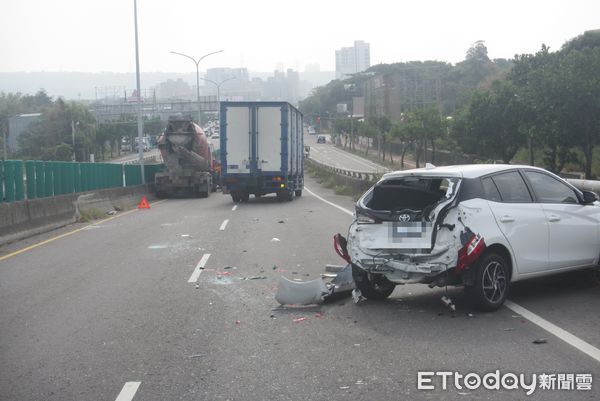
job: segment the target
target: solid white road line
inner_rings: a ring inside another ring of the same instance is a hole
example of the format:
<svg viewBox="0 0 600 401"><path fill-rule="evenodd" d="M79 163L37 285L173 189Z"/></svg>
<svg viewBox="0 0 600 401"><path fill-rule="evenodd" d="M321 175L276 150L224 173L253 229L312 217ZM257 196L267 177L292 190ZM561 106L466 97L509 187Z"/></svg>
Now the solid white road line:
<svg viewBox="0 0 600 401"><path fill-rule="evenodd" d="M211 255L212 254L204 254L196 266L194 271L190 277L188 281L188 283L196 283L206 263Z"/></svg>
<svg viewBox="0 0 600 401"><path fill-rule="evenodd" d="M237 204L232 207L232 211L235 211L237 209L238 205Z"/></svg>
<svg viewBox="0 0 600 401"><path fill-rule="evenodd" d="M354 214L350 211L336 204L326 200L313 192L307 187L306 186L303 188L313 196L322 201L350 215L350 216L354 216Z"/></svg>
<svg viewBox="0 0 600 401"><path fill-rule="evenodd" d="M226 220L224 220L220 227L221 232L222 231L225 230L226 227L229 221L227 218Z"/></svg>
<svg viewBox="0 0 600 401"><path fill-rule="evenodd" d="M117 395L116 401L131 401L134 397L141 383L142 382L126 382L118 396Z"/></svg>
<svg viewBox="0 0 600 401"><path fill-rule="evenodd" d="M524 317L533 323L567 343L583 352L597 361L600 362L600 349L597 348L559 327L517 304L506 299L505 305L514 312Z"/></svg>
<svg viewBox="0 0 600 401"><path fill-rule="evenodd" d="M576 348L597 361L600 362L600 349L597 348L559 327L528 310L517 304L508 300L505 301L505 306L522 316L543 329L559 338L568 344ZM350 211L332 202L328 201L312 192L306 187L304 187L305 190L318 199L350 215L354 215Z"/></svg>

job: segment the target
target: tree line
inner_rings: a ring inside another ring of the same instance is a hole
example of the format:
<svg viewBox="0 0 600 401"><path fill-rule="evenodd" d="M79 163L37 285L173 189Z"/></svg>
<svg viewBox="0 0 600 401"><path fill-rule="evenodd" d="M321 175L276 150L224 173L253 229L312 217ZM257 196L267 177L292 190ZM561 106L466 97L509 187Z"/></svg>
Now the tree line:
<svg viewBox="0 0 600 401"><path fill-rule="evenodd" d="M416 62L374 66L364 73L342 81L336 81L317 89L300 105L302 110L313 114L332 115L330 129L335 132L349 133L348 120L335 114L335 104L345 102L357 92L349 94L345 88L354 85L366 91L365 82L382 73L417 65L437 65L442 82L441 97L435 105L416 107L402 113L394 122L385 116L378 115L367 107L367 117L362 121L354 121L355 134L373 139L379 149L378 156L384 160L392 142L400 145L402 162L408 150L416 160L418 166L424 159L425 149L429 149L430 159L435 162L436 148L465 153L475 160L529 163L542 166L558 174L567 167L584 172L587 179L600 174L600 166L593 157L600 140L600 31L589 31L564 44L557 52L544 45L534 54L517 55L511 60L500 59L490 60L484 42L476 42L467 52L465 60L454 66L438 62ZM354 146L351 138L349 146Z"/></svg>
<svg viewBox="0 0 600 401"><path fill-rule="evenodd" d="M8 119L19 114L34 113L41 113L40 118L28 125L18 138L18 149L9 153L9 158L17 159L50 160L68 161L73 159L74 154L77 161L90 161L90 155L94 154L96 160L105 160L119 155L122 138L128 138L131 144L137 136L137 120L135 116L124 115L113 121L105 123L98 123L86 105L80 102L66 101L61 98L54 100L42 89L34 95L26 95L19 93L0 93L0 132L8 133ZM153 135L158 135L164 128L164 124L159 119L144 121L144 132ZM73 142L73 133L75 137Z"/></svg>

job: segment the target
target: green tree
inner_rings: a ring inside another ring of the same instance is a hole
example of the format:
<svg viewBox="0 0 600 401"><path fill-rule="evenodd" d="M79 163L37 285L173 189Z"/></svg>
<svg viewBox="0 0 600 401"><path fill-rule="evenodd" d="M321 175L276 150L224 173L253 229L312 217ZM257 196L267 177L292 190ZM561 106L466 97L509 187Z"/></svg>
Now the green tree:
<svg viewBox="0 0 600 401"><path fill-rule="evenodd" d="M57 146L63 144L72 145L72 122L78 122L75 131L75 152L78 160L88 160L90 154L93 150L93 145L95 137L95 118L83 105L73 102L66 102L59 98L49 107L44 109L42 120L30 125L26 131L19 137L20 151L22 157L52 160L63 156L65 147L60 148L60 155L56 153Z"/></svg>
<svg viewBox="0 0 600 401"><path fill-rule="evenodd" d="M523 123L523 105L514 85L507 81L494 81L490 91L479 91L474 94L469 104L467 112L453 122L453 135L464 151L482 156L486 158L500 159L505 163L509 163L516 153L526 142L526 128Z"/></svg>

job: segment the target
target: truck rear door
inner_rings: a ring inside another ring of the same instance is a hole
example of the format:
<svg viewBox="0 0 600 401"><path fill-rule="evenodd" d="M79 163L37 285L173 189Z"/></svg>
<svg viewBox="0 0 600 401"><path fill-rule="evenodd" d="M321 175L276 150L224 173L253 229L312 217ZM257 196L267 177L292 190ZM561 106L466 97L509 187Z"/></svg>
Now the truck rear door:
<svg viewBox="0 0 600 401"><path fill-rule="evenodd" d="M282 106L260 106L256 108L257 136L257 169L263 172L280 172L282 167Z"/></svg>
<svg viewBox="0 0 600 401"><path fill-rule="evenodd" d="M227 124L226 131L222 132L226 136L222 139L226 142L226 170L228 174L249 174L251 169L252 127L252 118L251 107L247 106L233 106L227 108L227 116L226 114Z"/></svg>

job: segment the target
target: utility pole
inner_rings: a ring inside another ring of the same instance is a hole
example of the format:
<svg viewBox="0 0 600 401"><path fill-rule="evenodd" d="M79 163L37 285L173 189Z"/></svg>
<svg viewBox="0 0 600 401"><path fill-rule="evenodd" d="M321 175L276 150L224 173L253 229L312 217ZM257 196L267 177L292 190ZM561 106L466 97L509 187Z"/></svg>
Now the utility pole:
<svg viewBox="0 0 600 401"><path fill-rule="evenodd" d="M141 98L140 72L139 63L138 29L137 22L137 0L134 0L134 10L135 32L135 44L136 66L137 99L138 108L137 109L138 142L138 152L141 175L142 184L145 184L145 176L143 154L142 138L143 136L143 128Z"/></svg>
<svg viewBox="0 0 600 401"><path fill-rule="evenodd" d="M6 133L6 129L3 129L3 144L4 160L8 160L7 155L7 142Z"/></svg>
<svg viewBox="0 0 600 401"><path fill-rule="evenodd" d="M72 161L75 162L76 162L76 158L75 141L75 126L79 126L79 122L71 121L72 137L72 146L73 150Z"/></svg>

